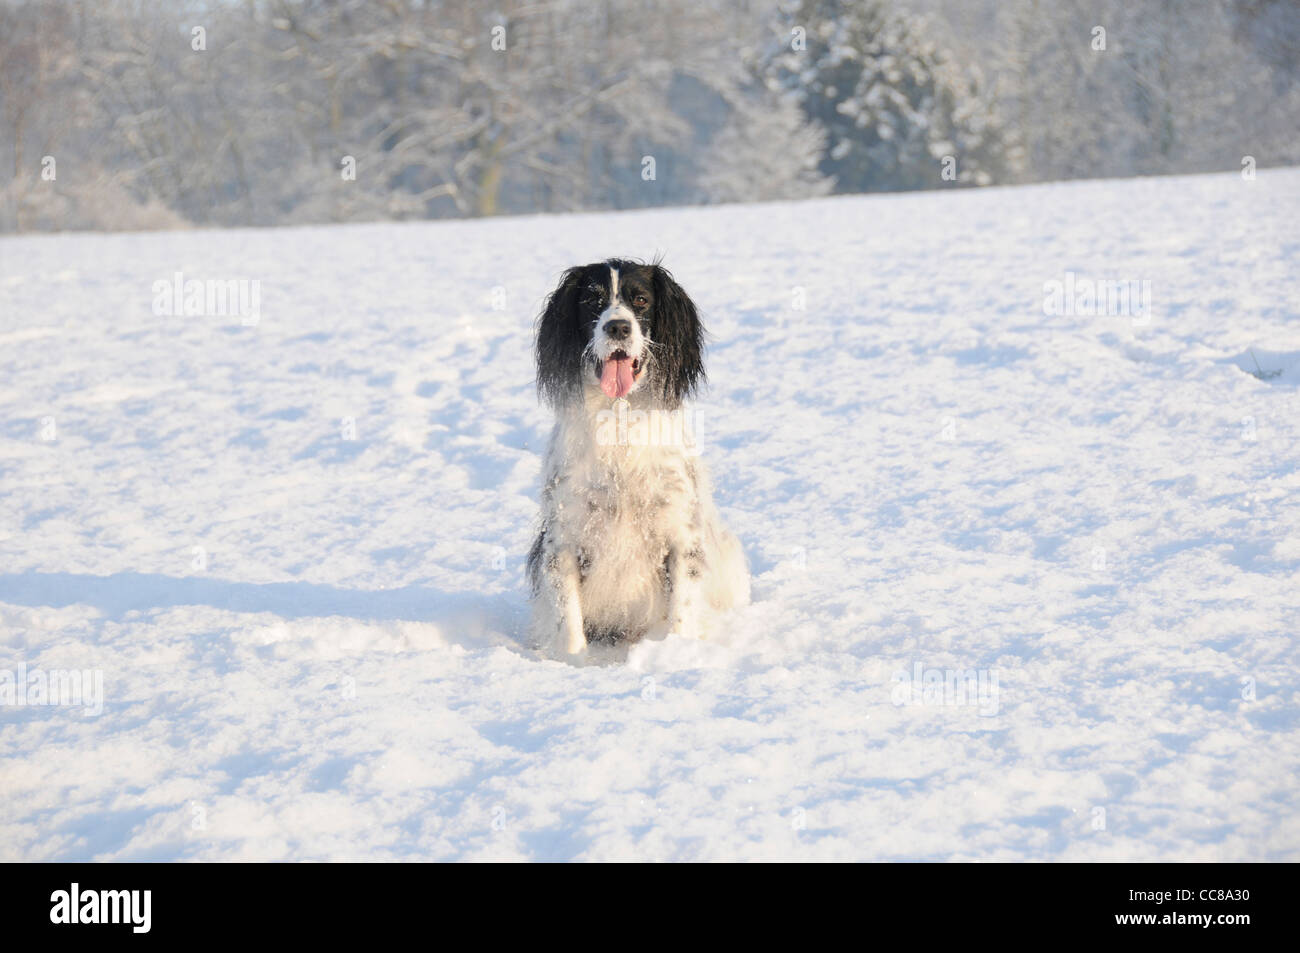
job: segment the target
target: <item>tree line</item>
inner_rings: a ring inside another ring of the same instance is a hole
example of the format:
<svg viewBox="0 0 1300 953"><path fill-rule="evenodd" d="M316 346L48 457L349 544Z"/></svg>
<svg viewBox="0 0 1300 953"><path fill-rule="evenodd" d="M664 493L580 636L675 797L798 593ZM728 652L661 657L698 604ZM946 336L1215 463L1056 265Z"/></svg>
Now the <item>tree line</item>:
<svg viewBox="0 0 1300 953"><path fill-rule="evenodd" d="M453 217L799 198L834 193L973 186L1071 178L1201 171L1300 162L1300 7L1288 0L739 0L502 0L490 5L456 0L0 0L0 230L256 225Z"/></svg>

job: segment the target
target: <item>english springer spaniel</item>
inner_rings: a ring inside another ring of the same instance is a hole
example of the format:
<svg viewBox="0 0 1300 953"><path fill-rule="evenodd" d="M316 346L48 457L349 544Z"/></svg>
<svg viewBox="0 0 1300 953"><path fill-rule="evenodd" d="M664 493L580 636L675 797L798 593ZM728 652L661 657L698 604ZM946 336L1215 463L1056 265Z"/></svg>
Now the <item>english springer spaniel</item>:
<svg viewBox="0 0 1300 953"><path fill-rule="evenodd" d="M570 658L584 655L589 643L634 641L646 635L704 637L715 613L749 601L749 573L739 541L722 526L682 403L704 381L703 350L705 333L694 304L663 267L619 259L568 269L538 318L536 342L537 381L540 396L554 407L557 417L544 463L541 526L527 561L533 596L533 639Z"/></svg>

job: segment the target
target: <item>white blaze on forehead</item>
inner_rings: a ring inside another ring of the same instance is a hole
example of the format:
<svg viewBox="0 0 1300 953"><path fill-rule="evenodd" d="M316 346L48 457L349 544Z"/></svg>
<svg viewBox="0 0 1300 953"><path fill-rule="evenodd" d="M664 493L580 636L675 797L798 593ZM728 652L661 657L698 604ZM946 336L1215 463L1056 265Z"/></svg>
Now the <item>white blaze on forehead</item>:
<svg viewBox="0 0 1300 953"><path fill-rule="evenodd" d="M610 278L609 300L597 321L593 352L602 365L602 388L607 382L606 394L611 397L622 396L632 389L638 379L630 363L641 359L645 345L645 335L632 308L619 299L620 283L619 269L608 265ZM615 320L626 320L630 326L630 336L616 340L604 332L608 324ZM622 353L630 359L607 364L611 354ZM621 370L627 374L627 380L617 380L617 373ZM616 376L605 382L606 373L612 373Z"/></svg>

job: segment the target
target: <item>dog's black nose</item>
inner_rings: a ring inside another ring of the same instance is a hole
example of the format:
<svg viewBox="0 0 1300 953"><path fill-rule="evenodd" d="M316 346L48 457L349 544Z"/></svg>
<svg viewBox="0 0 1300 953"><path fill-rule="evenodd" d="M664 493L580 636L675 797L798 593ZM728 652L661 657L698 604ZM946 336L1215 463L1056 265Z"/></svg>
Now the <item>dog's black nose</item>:
<svg viewBox="0 0 1300 953"><path fill-rule="evenodd" d="M607 322L604 327L605 334L613 340L625 340L631 335L631 324L630 320L624 319L615 319Z"/></svg>

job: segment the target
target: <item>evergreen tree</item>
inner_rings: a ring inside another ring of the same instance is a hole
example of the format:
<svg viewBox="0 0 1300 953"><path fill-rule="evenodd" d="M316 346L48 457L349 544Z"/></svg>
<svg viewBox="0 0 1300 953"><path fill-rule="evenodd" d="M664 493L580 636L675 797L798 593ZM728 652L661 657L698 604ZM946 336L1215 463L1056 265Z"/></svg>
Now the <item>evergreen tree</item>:
<svg viewBox="0 0 1300 953"><path fill-rule="evenodd" d="M826 145L826 135L818 125L806 119L799 107L790 97L760 89L733 99L728 122L713 140L701 164L700 183L706 200L712 202L733 202L796 199L824 195L832 190L835 182L817 170Z"/></svg>
<svg viewBox="0 0 1300 953"><path fill-rule="evenodd" d="M769 53L760 68L769 86L786 89L796 96L806 115L826 130L829 146L820 164L821 172L836 179L838 191L852 192L932 188L950 183L987 184L1012 178L1018 168L1019 152L995 110L993 99L976 70L963 70L929 37L922 20L895 10L880 0L802 0L781 20L782 47Z"/></svg>

